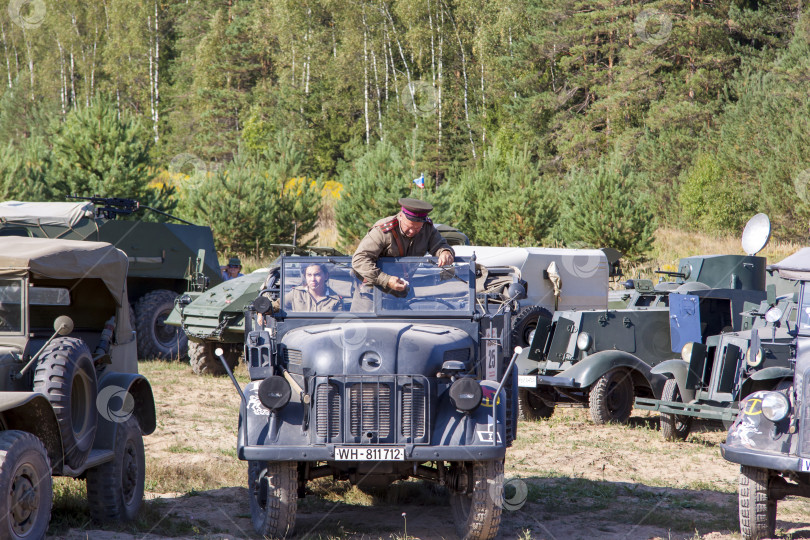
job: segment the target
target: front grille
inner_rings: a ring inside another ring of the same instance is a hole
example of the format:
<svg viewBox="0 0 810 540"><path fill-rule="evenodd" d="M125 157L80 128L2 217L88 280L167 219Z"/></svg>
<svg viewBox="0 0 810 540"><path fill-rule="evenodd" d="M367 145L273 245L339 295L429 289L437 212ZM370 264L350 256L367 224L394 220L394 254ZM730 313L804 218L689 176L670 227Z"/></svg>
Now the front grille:
<svg viewBox="0 0 810 540"><path fill-rule="evenodd" d="M338 437L340 433L340 420L341 416L340 395L337 385L329 383L324 383L317 387L315 404L316 412L316 429L318 437L326 439L332 439Z"/></svg>
<svg viewBox="0 0 810 540"><path fill-rule="evenodd" d="M800 455L805 456L810 456L810 370L806 370L804 378L804 390L803 394L800 398L800 402L802 403L801 410L800 426L801 432L801 450Z"/></svg>
<svg viewBox="0 0 810 540"><path fill-rule="evenodd" d="M424 386L418 383L407 384L402 387L401 424L401 436L405 438L414 439L423 437L425 434L425 425L427 405L427 397Z"/></svg>
<svg viewBox="0 0 810 540"><path fill-rule="evenodd" d="M386 444L429 444L435 395L426 377L419 375L364 376L350 375L314 377L311 384L315 389L313 411L316 427L313 434L316 442L326 443L361 444L375 443Z"/></svg>
<svg viewBox="0 0 810 540"><path fill-rule="evenodd" d="M391 387L383 384L360 384L350 386L350 426L351 434L356 437L363 436L367 433L373 433L378 438L383 439L390 436L391 418Z"/></svg>

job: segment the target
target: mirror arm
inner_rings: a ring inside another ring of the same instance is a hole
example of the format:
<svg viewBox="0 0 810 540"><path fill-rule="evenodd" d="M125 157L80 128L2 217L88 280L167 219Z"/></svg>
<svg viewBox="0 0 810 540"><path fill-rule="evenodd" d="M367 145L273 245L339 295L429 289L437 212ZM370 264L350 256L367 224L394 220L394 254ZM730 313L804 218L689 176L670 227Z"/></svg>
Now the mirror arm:
<svg viewBox="0 0 810 540"><path fill-rule="evenodd" d="M39 350L19 372L15 374L12 374L12 377L15 381L21 379L34 363L37 361L41 354L48 346L60 333L62 326L54 332L54 333Z"/></svg>

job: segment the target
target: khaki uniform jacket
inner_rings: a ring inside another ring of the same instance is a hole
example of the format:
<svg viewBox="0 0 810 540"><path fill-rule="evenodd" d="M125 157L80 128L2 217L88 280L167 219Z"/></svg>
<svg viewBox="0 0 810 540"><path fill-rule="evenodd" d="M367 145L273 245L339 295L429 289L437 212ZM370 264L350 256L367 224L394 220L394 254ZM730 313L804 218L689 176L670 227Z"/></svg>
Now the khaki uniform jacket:
<svg viewBox="0 0 810 540"><path fill-rule="evenodd" d="M328 286L325 292L326 296L320 300L316 300L309 292L306 286L295 286L289 293L285 295L285 309L289 311L300 312L322 312L343 311L343 305L342 299L332 290Z"/></svg>
<svg viewBox="0 0 810 540"><path fill-rule="evenodd" d="M391 275L382 272L377 265L378 257L423 256L427 253L437 257L442 250L454 251L436 229L430 221L425 222L421 230L412 238L408 238L401 234L396 216L390 216L376 222L359 244L352 258L352 267L355 273L366 282L375 284L381 287L386 287ZM400 240L404 253L401 253L396 237Z"/></svg>

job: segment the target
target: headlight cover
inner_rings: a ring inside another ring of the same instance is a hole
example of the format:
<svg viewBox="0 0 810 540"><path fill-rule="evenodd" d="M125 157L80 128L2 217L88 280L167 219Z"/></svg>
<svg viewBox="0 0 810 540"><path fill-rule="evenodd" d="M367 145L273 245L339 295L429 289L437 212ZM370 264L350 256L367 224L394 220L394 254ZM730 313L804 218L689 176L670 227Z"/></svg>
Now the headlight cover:
<svg viewBox="0 0 810 540"><path fill-rule="evenodd" d="M761 405L763 416L774 423L780 421L786 417L790 410L789 402L787 398L784 394L777 392L769 392L763 397Z"/></svg>
<svg viewBox="0 0 810 540"><path fill-rule="evenodd" d="M578 335L576 343L578 349L584 351L590 348L592 341L591 336L587 332L583 332Z"/></svg>

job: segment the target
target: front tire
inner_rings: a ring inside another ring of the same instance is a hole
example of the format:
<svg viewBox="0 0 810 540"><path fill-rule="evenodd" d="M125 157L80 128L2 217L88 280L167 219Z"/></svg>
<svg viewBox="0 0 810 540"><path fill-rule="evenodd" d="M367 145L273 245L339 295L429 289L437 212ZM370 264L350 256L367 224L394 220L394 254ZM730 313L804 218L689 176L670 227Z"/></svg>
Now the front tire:
<svg viewBox="0 0 810 540"><path fill-rule="evenodd" d="M770 488L771 472L767 469L745 466L741 466L738 489L739 518L741 534L745 540L756 540L766 538L771 538L775 535L776 523L777 501Z"/></svg>
<svg viewBox="0 0 810 540"><path fill-rule="evenodd" d="M601 376L591 388L589 399L590 414L595 424L616 423L626 423L631 413L634 401L634 389L632 379L629 373L623 369L614 369Z"/></svg>
<svg viewBox="0 0 810 540"><path fill-rule="evenodd" d="M77 470L85 462L92 448L96 433L98 416L95 402L97 394L97 379L91 354L85 342L80 339L67 337L61 337L53 340L43 352L34 372L33 391L43 393L54 408L64 448L64 462L68 466Z"/></svg>
<svg viewBox="0 0 810 540"><path fill-rule="evenodd" d="M454 464L452 473L460 480L455 490L451 491L450 503L457 532L461 540L490 540L496 536L500 524L503 501L503 476L504 460L500 459L474 462L459 462Z"/></svg>
<svg viewBox="0 0 810 540"><path fill-rule="evenodd" d="M143 502L145 474L145 459L142 432L135 417L129 417L126 421L117 425L114 447L114 460L87 470L86 475L87 495L91 516L94 520L102 522L131 521L135 519Z"/></svg>
<svg viewBox="0 0 810 540"><path fill-rule="evenodd" d="M297 506L298 482L298 471L297 462L272 462L250 461L248 471L248 488L250 501L251 517L254 528L259 535L275 539L281 539L292 535L294 529Z"/></svg>
<svg viewBox="0 0 810 540"><path fill-rule="evenodd" d="M691 429L692 417L665 413L661 413L660 418L662 434L665 440L670 441L685 440L690 432ZM668 379L665 384L662 394L662 401L683 402L675 379Z"/></svg>
<svg viewBox="0 0 810 540"><path fill-rule="evenodd" d="M226 373L221 361L215 354L215 348L220 345L208 342L199 343L195 342L189 342L188 347L189 360L193 372L198 375L210 374L213 375L225 375ZM237 365L243 349L237 344L222 344L226 361L232 371Z"/></svg>
<svg viewBox="0 0 810 540"><path fill-rule="evenodd" d="M181 328L166 325L165 321L173 309L175 300L178 295L174 292L169 290L155 290L141 297L134 306L139 356L143 358L153 358L168 359L185 357L188 352L188 339Z"/></svg>
<svg viewBox="0 0 810 540"><path fill-rule="evenodd" d="M552 416L555 407L549 405L539 396L535 393L522 387L519 391L519 398L520 416L524 419L533 421L547 419Z"/></svg>
<svg viewBox="0 0 810 540"><path fill-rule="evenodd" d="M47 453L41 441L35 436L26 432L13 430L0 433L0 538L17 540L44 538L50 519L52 504L52 488L51 469Z"/></svg>

